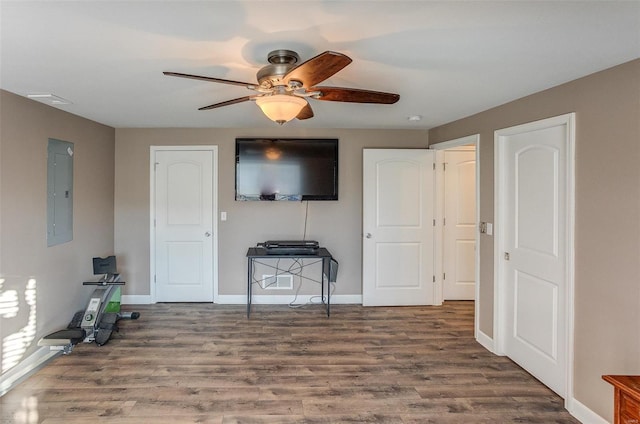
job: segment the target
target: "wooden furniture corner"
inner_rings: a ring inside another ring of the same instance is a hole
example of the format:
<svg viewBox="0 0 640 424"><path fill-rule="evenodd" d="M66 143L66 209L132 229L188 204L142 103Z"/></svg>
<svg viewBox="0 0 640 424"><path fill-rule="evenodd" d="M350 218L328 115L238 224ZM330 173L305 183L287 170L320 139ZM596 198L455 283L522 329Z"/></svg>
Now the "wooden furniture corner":
<svg viewBox="0 0 640 424"><path fill-rule="evenodd" d="M602 378L614 386L614 424L640 424L640 376L620 375L603 375Z"/></svg>

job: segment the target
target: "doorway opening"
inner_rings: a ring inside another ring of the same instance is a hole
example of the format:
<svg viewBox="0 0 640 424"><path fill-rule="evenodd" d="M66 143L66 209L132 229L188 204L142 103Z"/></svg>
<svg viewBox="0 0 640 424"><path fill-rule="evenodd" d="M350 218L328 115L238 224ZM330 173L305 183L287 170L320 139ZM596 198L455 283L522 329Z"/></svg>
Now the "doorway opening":
<svg viewBox="0 0 640 424"><path fill-rule="evenodd" d="M476 134L431 145L430 149L436 150L436 250L435 264L436 284L436 303L441 304L447 300L475 300L474 325L477 339L479 334L478 318L479 312L479 211L479 134Z"/></svg>

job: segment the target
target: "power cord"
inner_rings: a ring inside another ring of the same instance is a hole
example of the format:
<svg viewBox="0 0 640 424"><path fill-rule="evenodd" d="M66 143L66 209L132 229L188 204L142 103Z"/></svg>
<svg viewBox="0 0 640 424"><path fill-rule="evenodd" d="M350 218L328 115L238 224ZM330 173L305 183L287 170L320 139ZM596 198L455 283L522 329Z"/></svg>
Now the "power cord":
<svg viewBox="0 0 640 424"><path fill-rule="evenodd" d="M306 204L305 212L304 227L303 236L302 241L306 240L306 235L308 218L309 202L307 199Z"/></svg>
<svg viewBox="0 0 640 424"><path fill-rule="evenodd" d="M289 308L302 308L307 306L316 305L327 305L327 298L323 295L317 295L311 296L307 302L298 304L295 303L298 297L300 290L302 286L302 278L300 274L300 277L299 283L295 293L294 299L289 303ZM335 290L335 282L328 282L329 287L328 288L330 291L329 296L332 296ZM322 284L322 282L318 281L313 281L318 284ZM320 299L320 301L314 301L314 299Z"/></svg>

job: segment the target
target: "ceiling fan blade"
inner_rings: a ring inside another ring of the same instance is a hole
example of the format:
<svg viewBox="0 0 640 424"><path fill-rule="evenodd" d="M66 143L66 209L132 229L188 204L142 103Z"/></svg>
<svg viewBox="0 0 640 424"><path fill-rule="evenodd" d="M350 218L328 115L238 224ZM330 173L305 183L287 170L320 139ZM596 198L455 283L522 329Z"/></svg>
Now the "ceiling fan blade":
<svg viewBox="0 0 640 424"><path fill-rule="evenodd" d="M307 104L299 113L296 117L298 120L302 120L312 118L314 115L313 111L309 103L307 103Z"/></svg>
<svg viewBox="0 0 640 424"><path fill-rule="evenodd" d="M219 83L243 86L248 88L255 87L257 84L243 82L223 79L211 77L201 76L196 75L173 72L168 72L166 71L162 73L168 76L172 76L199 80L211 82L215 82Z"/></svg>
<svg viewBox="0 0 640 424"><path fill-rule="evenodd" d="M327 79L351 63L352 59L341 53L330 51L326 51L304 62L287 73L282 79L287 83L292 80L300 81L304 87L309 87Z"/></svg>
<svg viewBox="0 0 640 424"><path fill-rule="evenodd" d="M203 107L202 107L197 110L208 110L221 107L239 103L251 100L255 98L257 96L247 96L239 98L238 98L218 103Z"/></svg>
<svg viewBox="0 0 640 424"><path fill-rule="evenodd" d="M332 87L325 87L319 86L317 87L312 87L307 89L307 91L318 91L322 94L316 99L327 101L349 102L360 103L393 104L399 100L400 95L392 93L379 92L375 91L348 88Z"/></svg>

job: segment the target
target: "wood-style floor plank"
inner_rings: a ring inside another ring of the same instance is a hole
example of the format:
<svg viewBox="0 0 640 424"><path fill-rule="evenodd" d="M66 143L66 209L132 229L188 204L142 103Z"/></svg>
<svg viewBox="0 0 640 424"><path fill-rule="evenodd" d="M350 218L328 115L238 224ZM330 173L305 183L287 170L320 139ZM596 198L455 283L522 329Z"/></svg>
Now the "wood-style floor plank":
<svg viewBox="0 0 640 424"><path fill-rule="evenodd" d="M142 312L138 321L120 321L121 329L106 346L80 344L70 355L58 357L0 399L2 423L84 424L195 423L205 424L372 423L394 424L455 423L578 423L564 410L563 400L507 358L495 356L479 345L473 338L473 302L447 302L441 307L364 308L356 305L334 305L331 318L327 318L321 305L293 310L285 306L254 305L252 317L247 320L245 307L207 304L158 304L127 308Z"/></svg>

